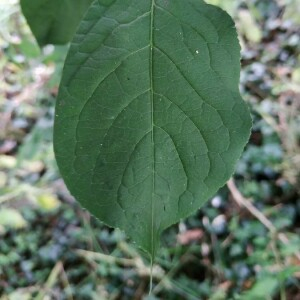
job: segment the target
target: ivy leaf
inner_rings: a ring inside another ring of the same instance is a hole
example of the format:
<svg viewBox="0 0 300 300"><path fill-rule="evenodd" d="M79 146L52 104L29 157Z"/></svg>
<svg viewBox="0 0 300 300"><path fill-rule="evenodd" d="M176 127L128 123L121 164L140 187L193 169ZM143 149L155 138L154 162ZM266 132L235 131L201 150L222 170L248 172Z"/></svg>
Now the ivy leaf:
<svg viewBox="0 0 300 300"><path fill-rule="evenodd" d="M57 102L54 135L54 144L57 161L62 175L71 192L83 206L107 225L125 230L132 239L153 257L158 247L160 234L166 228L191 214L205 203L232 175L235 165L249 137L251 119L248 110L239 93L240 49L234 24L230 17L222 10L198 0L100 0L95 1L82 22L71 45L66 61Z"/></svg>
<svg viewBox="0 0 300 300"><path fill-rule="evenodd" d="M87 9L94 0L21 0L21 5L22 11L39 45L43 46L47 44L66 44L71 40L79 23Z"/></svg>

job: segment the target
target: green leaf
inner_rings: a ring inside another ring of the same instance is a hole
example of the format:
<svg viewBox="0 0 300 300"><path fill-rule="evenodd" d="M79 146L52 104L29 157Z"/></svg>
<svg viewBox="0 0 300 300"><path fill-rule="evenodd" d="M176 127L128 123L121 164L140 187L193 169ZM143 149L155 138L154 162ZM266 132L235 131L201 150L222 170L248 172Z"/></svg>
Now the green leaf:
<svg viewBox="0 0 300 300"><path fill-rule="evenodd" d="M235 165L248 139L251 123L249 112L239 93L240 49L234 24L230 17L220 9L198 0L143 0L102 0L94 2L78 29L67 56L57 102L54 135L54 147L59 168L68 187L77 200L94 215L110 226L124 229L134 241L153 256L157 250L160 233L170 225L191 214L205 203L232 175Z"/></svg>
<svg viewBox="0 0 300 300"><path fill-rule="evenodd" d="M94 0L20 0L22 11L30 27L40 46L43 46L47 44L66 44L71 40L79 23L87 9Z"/></svg>
<svg viewBox="0 0 300 300"><path fill-rule="evenodd" d="M242 294L242 296L238 299L242 300L257 299L268 299L268 297L271 299L275 292L278 286L278 279L274 277L267 277L263 278L260 278L258 282L256 282L252 288L248 291Z"/></svg>
<svg viewBox="0 0 300 300"><path fill-rule="evenodd" d="M1 208L0 211L0 226L3 225L4 227L18 229L23 228L27 226L27 222L26 221L23 217L17 210L9 208Z"/></svg>

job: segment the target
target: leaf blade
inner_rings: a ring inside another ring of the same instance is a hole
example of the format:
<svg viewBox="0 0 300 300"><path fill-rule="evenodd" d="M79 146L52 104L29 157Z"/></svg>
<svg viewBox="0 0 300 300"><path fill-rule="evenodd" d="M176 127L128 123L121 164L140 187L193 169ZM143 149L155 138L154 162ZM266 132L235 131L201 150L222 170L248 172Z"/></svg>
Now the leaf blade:
<svg viewBox="0 0 300 300"><path fill-rule="evenodd" d="M79 23L87 9L89 7L93 0L20 0L22 11L38 43L41 47L47 44L67 44L72 38Z"/></svg>
<svg viewBox="0 0 300 300"><path fill-rule="evenodd" d="M74 39L67 58L56 109L54 146L59 167L69 189L82 205L107 224L124 230L153 257L158 247L159 234L167 227L196 210L223 185L233 172L235 163L240 155L249 136L251 120L245 104L241 98L238 89L240 67L239 58L239 46L232 20L223 11L200 1L153 1L118 0L109 2L101 1L95 2L87 14Z"/></svg>

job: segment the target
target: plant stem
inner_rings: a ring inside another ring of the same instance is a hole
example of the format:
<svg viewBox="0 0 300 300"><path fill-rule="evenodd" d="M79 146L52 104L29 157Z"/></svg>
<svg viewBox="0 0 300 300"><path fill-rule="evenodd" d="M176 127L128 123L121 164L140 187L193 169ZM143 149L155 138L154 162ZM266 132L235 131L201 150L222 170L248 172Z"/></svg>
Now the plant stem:
<svg viewBox="0 0 300 300"><path fill-rule="evenodd" d="M150 268L150 281L149 292L149 296L151 296L153 289L153 257L151 257Z"/></svg>

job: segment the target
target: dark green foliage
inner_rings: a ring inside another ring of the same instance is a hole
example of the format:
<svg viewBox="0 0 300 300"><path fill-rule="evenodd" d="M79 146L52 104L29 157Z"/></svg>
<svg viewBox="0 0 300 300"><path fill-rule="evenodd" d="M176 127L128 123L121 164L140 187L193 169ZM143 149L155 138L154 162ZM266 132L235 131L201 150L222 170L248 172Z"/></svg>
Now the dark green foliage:
<svg viewBox="0 0 300 300"><path fill-rule="evenodd" d="M68 187L77 200L95 216L110 226L122 229L153 257L158 247L159 237L163 230L201 207L232 175L235 164L248 140L251 126L251 119L246 106L239 93L238 87L240 71L240 49L234 24L230 17L222 10L198 0L181 1L147 0L121 0L117 1L97 1L90 8L74 37L66 60L56 106L56 117L54 131L54 148L59 168Z"/></svg>
<svg viewBox="0 0 300 300"><path fill-rule="evenodd" d="M245 10L251 16L263 39L258 43L250 42L246 34L240 31L240 38L243 45L241 87L242 94L251 107L254 125L250 141L238 163L234 177L237 187L244 196L251 197L251 201L289 240L287 244L280 242L247 210L237 205L226 188L222 189L195 214L164 231L154 270L154 299L170 300L229 299L296 299L300 298L299 261L294 255L300 250L299 130L300 126L298 93L300 81L299 71L300 61L299 26L285 18L288 11L297 17L298 1L224 0L209 0L229 9L237 23L245 22ZM127 300L147 298L149 279L146 266L141 269L127 263L142 262L142 258L122 232L106 227L80 208L66 190L56 167L52 147L52 131L54 108L64 49L56 46L40 51L22 21L14 1L1 1L0 57L0 119L0 212L7 217L0 219L0 299L41 299L114 299ZM17 228L1 221L11 217L11 210L23 218L23 227ZM100 259L94 258L100 253L105 255ZM80 249L88 250L88 253L78 253ZM54 65L57 71L52 75Z"/></svg>
<svg viewBox="0 0 300 300"><path fill-rule="evenodd" d="M94 0L20 0L22 11L34 35L40 46L43 46L47 44L66 44L72 39L76 29L85 12L92 2Z"/></svg>

